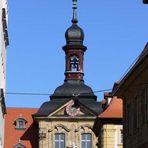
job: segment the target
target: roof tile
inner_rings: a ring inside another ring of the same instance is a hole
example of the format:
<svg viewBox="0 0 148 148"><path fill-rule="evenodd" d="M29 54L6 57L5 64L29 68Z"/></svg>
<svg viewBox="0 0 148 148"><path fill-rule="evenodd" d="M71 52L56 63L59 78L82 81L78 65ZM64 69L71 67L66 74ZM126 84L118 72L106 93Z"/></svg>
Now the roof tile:
<svg viewBox="0 0 148 148"><path fill-rule="evenodd" d="M14 147L17 143L21 143L27 147L28 148L37 148L38 146L38 127L37 123L33 120L32 115L37 112L38 108L7 108L7 114L5 116L5 133L4 148ZM15 127L14 123L16 119L20 117L20 116L26 120L27 121L26 125L26 129L24 130L19 130L15 129ZM33 133L35 134L32 134Z"/></svg>
<svg viewBox="0 0 148 148"><path fill-rule="evenodd" d="M115 96L114 95L110 103L106 109L97 117L102 118L122 118L123 116L123 106L122 99L118 98Z"/></svg>

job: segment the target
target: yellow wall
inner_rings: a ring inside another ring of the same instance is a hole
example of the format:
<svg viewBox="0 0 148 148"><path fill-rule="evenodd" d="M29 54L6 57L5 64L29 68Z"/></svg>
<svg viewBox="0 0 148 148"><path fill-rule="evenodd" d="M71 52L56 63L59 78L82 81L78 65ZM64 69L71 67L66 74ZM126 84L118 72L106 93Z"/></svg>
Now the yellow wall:
<svg viewBox="0 0 148 148"><path fill-rule="evenodd" d="M60 120L51 119L47 121L40 120L39 123L39 129L40 129L39 133L40 133L44 133L42 138L40 134L39 147L40 148L54 148L54 137L55 133L65 133L66 144L66 148L72 148L72 144L74 143L77 147L77 148L81 148L81 133L91 133L92 135L92 148L97 148L96 143L97 143L97 139L93 131L92 130L94 122L94 118L93 120L87 119L81 120L83 119L77 120L79 119L75 120L77 121L73 120L62 119Z"/></svg>
<svg viewBox="0 0 148 148"><path fill-rule="evenodd" d="M121 148L123 147L121 141L121 135L122 125L106 124L105 123L102 127L99 139L101 140L99 142L98 140L100 147L101 148Z"/></svg>

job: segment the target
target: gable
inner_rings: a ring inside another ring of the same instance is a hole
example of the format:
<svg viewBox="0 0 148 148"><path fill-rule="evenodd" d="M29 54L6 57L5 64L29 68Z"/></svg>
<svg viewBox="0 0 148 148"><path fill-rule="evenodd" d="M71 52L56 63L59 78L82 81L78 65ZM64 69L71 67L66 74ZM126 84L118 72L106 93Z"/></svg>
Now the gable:
<svg viewBox="0 0 148 148"><path fill-rule="evenodd" d="M75 101L72 99L66 103L65 104L61 106L53 112L49 114L48 118L49 117L63 117L61 116L66 117L87 117L91 116L92 117L96 116L89 108L85 107L85 105L78 103L79 104L75 104Z"/></svg>

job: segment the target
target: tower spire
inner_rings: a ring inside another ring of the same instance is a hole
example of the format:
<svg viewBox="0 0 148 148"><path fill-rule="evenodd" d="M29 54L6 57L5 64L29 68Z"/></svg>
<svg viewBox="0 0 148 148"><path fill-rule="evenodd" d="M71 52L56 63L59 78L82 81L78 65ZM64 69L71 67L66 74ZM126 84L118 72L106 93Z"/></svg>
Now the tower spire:
<svg viewBox="0 0 148 148"><path fill-rule="evenodd" d="M73 2L73 8L72 6L73 10L73 14L72 23L77 23L78 22L77 17L77 10L76 12L77 6L77 0L72 0Z"/></svg>

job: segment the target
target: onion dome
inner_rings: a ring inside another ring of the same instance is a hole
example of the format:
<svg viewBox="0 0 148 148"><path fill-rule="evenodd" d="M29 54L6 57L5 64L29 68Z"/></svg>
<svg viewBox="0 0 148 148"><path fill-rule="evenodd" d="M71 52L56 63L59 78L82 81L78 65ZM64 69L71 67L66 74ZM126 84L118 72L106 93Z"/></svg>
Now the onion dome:
<svg viewBox="0 0 148 148"><path fill-rule="evenodd" d="M73 24L72 25L70 28L68 28L65 34L66 42L68 44L83 44L84 37L84 33L82 29L75 23Z"/></svg>

